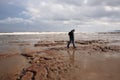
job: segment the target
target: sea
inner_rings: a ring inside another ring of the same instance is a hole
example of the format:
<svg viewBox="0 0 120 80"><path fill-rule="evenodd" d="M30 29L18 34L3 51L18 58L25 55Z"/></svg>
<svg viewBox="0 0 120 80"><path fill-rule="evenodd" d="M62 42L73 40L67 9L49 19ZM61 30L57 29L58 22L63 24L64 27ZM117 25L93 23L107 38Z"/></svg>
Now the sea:
<svg viewBox="0 0 120 80"><path fill-rule="evenodd" d="M34 49L34 44L35 44L41 41L52 41L50 42L59 41L66 41L66 43L69 39L68 32L15 32L11 33L0 33L0 54L9 54L18 53L22 53L24 48ZM99 40L112 41L114 42L113 45L120 45L120 33L115 33L117 32L112 33L106 32L99 33L91 32L75 32L74 37L75 35L75 41L82 40Z"/></svg>

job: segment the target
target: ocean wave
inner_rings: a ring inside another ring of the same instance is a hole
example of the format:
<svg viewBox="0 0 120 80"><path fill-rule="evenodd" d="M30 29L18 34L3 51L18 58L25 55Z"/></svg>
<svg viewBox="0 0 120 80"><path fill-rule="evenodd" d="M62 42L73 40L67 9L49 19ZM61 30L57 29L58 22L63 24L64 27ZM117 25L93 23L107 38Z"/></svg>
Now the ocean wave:
<svg viewBox="0 0 120 80"><path fill-rule="evenodd" d="M37 34L66 34L68 32L13 32L11 33L0 33L0 35L24 35Z"/></svg>

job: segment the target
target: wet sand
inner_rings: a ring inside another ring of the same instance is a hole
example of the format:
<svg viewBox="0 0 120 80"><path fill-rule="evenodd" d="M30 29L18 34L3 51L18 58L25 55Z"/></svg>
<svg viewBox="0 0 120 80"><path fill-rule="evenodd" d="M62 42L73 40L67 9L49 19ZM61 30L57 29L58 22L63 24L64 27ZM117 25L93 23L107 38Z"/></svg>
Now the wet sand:
<svg viewBox="0 0 120 80"><path fill-rule="evenodd" d="M12 45L12 47L14 46L13 50L9 49L10 53L9 55L7 51L1 51L0 58L0 72L1 72L0 76L0 80L120 80L120 68L119 70L120 64L120 37L119 39L120 34L102 34L103 35L102 37L96 36L93 34L89 34L91 35L93 39L89 38L89 36L81 39L79 38L76 39L75 43L77 47L77 48L74 49L71 44L70 49L66 48L67 40L66 38L62 39L56 39L56 36L54 40L49 40L49 36L47 36L48 40L38 40L35 42L22 41L18 41L12 40L14 41L8 41L8 44ZM105 38L104 37L109 35L111 36ZM65 34L64 34L64 38L67 35ZM117 35L118 36L113 36L113 35ZM79 34L79 35L83 36L80 34ZM35 39L31 40L34 41L34 40Z"/></svg>

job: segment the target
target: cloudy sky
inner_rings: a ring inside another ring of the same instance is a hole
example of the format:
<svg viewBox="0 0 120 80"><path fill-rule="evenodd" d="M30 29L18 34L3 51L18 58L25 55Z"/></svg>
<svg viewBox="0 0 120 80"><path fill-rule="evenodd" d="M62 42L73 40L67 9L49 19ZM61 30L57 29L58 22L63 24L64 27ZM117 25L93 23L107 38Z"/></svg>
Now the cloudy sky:
<svg viewBox="0 0 120 80"><path fill-rule="evenodd" d="M22 31L20 32L27 31L69 31L69 30L74 28L77 31L90 32L103 31L120 30L120 0L0 0L0 32L13 32Z"/></svg>

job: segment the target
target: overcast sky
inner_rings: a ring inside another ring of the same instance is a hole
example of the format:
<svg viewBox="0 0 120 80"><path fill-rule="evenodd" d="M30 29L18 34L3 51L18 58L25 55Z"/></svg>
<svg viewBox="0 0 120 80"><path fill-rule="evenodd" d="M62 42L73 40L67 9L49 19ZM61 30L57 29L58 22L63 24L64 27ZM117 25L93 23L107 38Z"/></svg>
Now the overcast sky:
<svg viewBox="0 0 120 80"><path fill-rule="evenodd" d="M27 31L68 31L74 28L76 31L91 32L103 31L120 30L120 0L0 0L0 32L13 32L22 31L20 32Z"/></svg>

